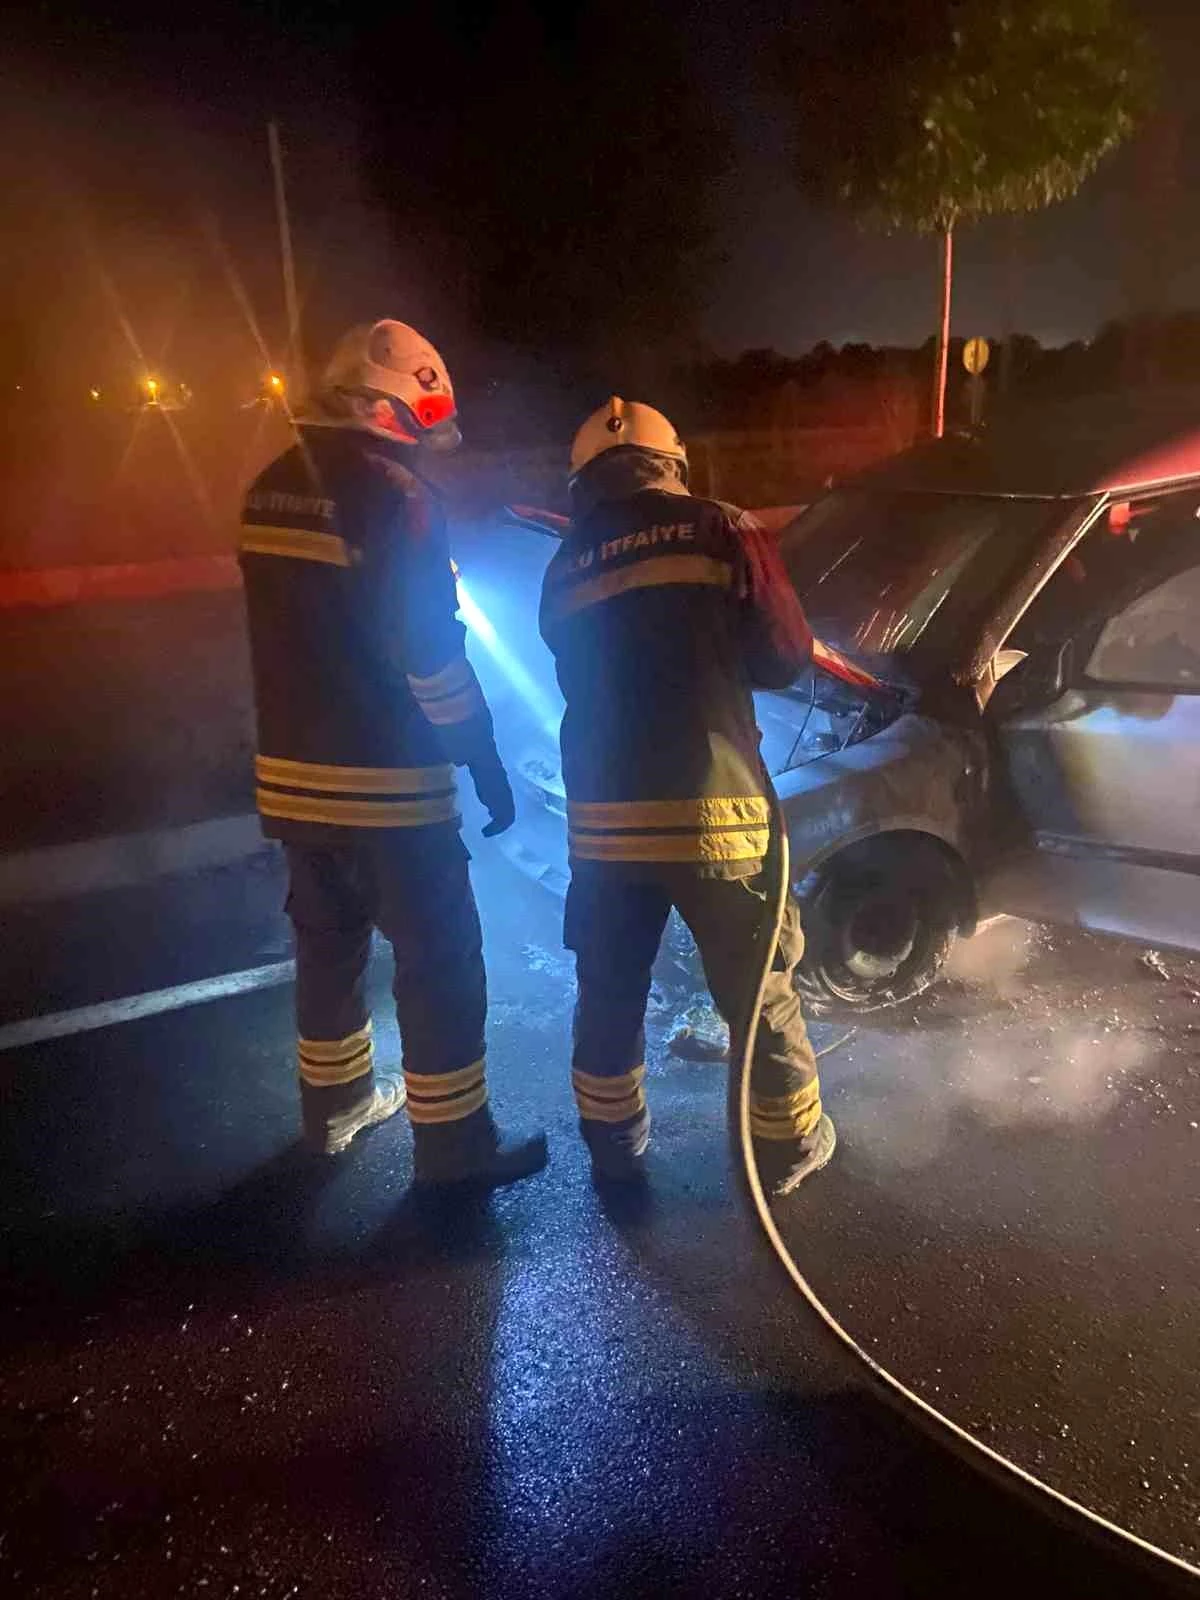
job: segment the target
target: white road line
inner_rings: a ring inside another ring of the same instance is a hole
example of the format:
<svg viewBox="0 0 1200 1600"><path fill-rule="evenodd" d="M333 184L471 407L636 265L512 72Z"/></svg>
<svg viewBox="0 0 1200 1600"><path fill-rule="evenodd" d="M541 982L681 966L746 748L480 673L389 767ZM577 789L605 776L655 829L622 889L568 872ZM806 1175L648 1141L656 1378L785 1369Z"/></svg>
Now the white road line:
<svg viewBox="0 0 1200 1600"><path fill-rule="evenodd" d="M28 1018L0 1026L0 1052L24 1047L40 1042L130 1022L145 1017L225 997L281 985L293 980L295 972L294 962L289 960L226 974L165 989L121 998L55 1014Z"/></svg>

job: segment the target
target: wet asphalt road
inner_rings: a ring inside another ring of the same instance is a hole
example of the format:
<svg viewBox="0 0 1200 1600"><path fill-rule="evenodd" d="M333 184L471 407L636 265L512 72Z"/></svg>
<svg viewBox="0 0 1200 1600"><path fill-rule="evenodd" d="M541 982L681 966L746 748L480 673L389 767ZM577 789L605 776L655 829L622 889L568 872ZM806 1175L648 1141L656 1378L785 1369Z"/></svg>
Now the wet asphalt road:
<svg viewBox="0 0 1200 1600"><path fill-rule="evenodd" d="M814 1286L871 1354L943 1412L1050 1485L1152 1542L1200 1565L1200 1301L1195 1284L1200 1215L1195 1174L1200 1150L1200 962L1171 954L1149 958L1135 946L1006 921L961 948L951 967L971 981L947 981L903 1011L867 1019L826 1065L826 1092L843 1134L841 1160L824 1176L820 1228L796 1206L781 1214L785 1234Z"/></svg>
<svg viewBox="0 0 1200 1600"><path fill-rule="evenodd" d="M464 1211L420 1207L407 1198L408 1138L395 1123L375 1131L342 1162L315 1167L295 1154L289 991L275 988L1 1054L6 1314L0 1360L4 1496L0 1583L26 1596L651 1596L1149 1595L1154 1587L976 1480L886 1413L813 1331L736 1198L726 1151L720 1072L671 1060L661 1048L676 1007L671 993L653 1019L650 1083L658 1124L655 1180L645 1205L607 1207L593 1192L576 1144L565 1067L570 985L553 900L480 845L476 870L493 978L492 1082L501 1115L549 1123L553 1166L537 1180ZM2 994L7 1017L77 1005L271 961L286 953L276 875L240 867L183 885L4 917ZM890 1212L870 1158L847 1139L842 1173L806 1196L795 1234L826 1245L816 1265L860 1315L889 1249L835 1263L833 1253L862 1246L854 1209ZM851 1048L830 1076L853 1130L869 1096L835 1084ZM386 971L376 971L376 1022L386 1024Z"/></svg>

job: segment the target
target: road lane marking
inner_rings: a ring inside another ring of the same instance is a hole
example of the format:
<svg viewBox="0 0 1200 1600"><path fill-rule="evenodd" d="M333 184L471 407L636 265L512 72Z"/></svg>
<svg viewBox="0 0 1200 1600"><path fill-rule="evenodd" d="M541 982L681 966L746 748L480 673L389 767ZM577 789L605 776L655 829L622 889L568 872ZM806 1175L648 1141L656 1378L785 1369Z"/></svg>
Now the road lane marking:
<svg viewBox="0 0 1200 1600"><path fill-rule="evenodd" d="M21 1048L48 1040L119 1025L169 1011L231 996L283 985L295 978L295 963L288 960L74 1009L0 1025L0 1052Z"/></svg>

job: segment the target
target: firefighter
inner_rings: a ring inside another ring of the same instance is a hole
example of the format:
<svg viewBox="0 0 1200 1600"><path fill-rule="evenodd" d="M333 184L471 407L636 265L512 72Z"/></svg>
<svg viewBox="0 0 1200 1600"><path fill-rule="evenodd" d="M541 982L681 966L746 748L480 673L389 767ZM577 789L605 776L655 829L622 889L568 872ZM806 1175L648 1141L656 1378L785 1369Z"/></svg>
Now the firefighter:
<svg viewBox="0 0 1200 1600"><path fill-rule="evenodd" d="M789 685L810 660L812 640L801 608L770 539L750 515L689 494L686 450L670 422L653 408L614 397L584 422L573 443L570 467L571 527L546 571L540 622L567 703L561 733L572 873L565 913L565 942L577 959L573 1083L582 1132L599 1178L636 1179L642 1172L651 1129L644 1084L644 1015L655 957L673 906L694 934L714 1001L736 1035L750 999L754 953L768 909L764 869L770 817L751 688ZM791 976L804 948L797 907L790 902L769 977L752 1071L752 1124L760 1172L770 1192L784 1195L831 1159L836 1134L821 1105L817 1067Z"/></svg>
<svg viewBox="0 0 1200 1600"><path fill-rule="evenodd" d="M465 766L491 819L483 832L495 836L514 822L513 795L494 742L492 719L464 649L443 510L422 469L427 453L452 449L460 442L452 384L440 355L417 331L394 320L352 329L340 342L290 448L263 471L246 496L241 544L258 720L257 805L266 834L283 842L290 873L288 908L296 939L299 1078L305 1139L326 1154L343 1151L358 1133L409 1106L417 1183L506 1182L528 1175L546 1163L545 1136L502 1141L489 1108L485 1071L486 986L479 924L459 822L453 768ZM403 1078L376 1075L364 976L374 927L390 942L395 958L394 992L403 1050Z"/></svg>

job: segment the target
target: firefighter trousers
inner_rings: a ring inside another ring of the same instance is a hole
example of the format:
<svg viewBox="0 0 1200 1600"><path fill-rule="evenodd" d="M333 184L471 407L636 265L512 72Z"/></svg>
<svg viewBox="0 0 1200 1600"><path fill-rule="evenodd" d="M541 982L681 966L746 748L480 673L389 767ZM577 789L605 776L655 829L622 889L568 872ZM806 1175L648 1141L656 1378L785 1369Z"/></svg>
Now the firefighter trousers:
<svg viewBox="0 0 1200 1600"><path fill-rule="evenodd" d="M639 1156L649 1141L650 1117L645 1095L644 1018L654 963L672 906L677 909L696 941L713 1001L731 1028L731 1050L738 1051L737 1031L745 1025L764 919L769 914L763 874L741 879L713 879L666 867L660 876L631 876L597 866L575 871L567 896L564 944L575 953L578 991L574 1030L573 1083L583 1136L593 1150L602 1144ZM767 983L751 1075L752 1127L755 1137L777 1149L789 1144L803 1153L812 1141L822 1114L817 1066L792 976L804 948L798 907L791 899Z"/></svg>
<svg viewBox="0 0 1200 1600"><path fill-rule="evenodd" d="M299 1075L305 1131L315 1141L370 1102L374 1092L374 1050L365 983L373 929L377 927L391 945L395 959L394 994L401 1039L409 1115L416 1134L443 1128L449 1134L489 1118L484 1064L487 999L480 924L469 876L469 856L458 835L422 838L423 830L343 830L345 841L326 846L286 845L290 884L287 908L295 930L297 971L296 994Z"/></svg>

